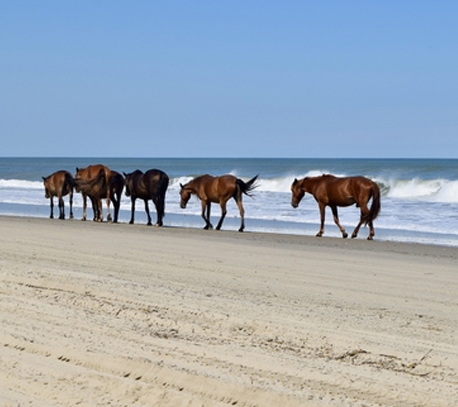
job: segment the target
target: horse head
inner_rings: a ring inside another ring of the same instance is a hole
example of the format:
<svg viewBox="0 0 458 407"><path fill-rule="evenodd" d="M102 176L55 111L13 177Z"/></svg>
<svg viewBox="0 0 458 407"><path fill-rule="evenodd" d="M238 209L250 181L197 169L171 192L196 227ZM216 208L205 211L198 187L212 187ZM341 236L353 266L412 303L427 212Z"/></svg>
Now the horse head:
<svg viewBox="0 0 458 407"><path fill-rule="evenodd" d="M185 209L188 202L191 196L192 192L190 188L188 188L188 184L184 185L183 186L180 182L180 196L181 198L180 203L180 207L183 209Z"/></svg>
<svg viewBox="0 0 458 407"><path fill-rule="evenodd" d="M131 194L130 187L132 174L128 174L124 172L123 171L124 179L125 194L127 197L131 196Z"/></svg>
<svg viewBox="0 0 458 407"><path fill-rule="evenodd" d="M44 177L42 176L44 186L45 190L45 198L50 198L49 188L48 185L49 181L49 177Z"/></svg>
<svg viewBox="0 0 458 407"><path fill-rule="evenodd" d="M305 193L302 188L302 184L299 180L295 179L294 180L291 186L292 197L291 204L293 208L297 208Z"/></svg>

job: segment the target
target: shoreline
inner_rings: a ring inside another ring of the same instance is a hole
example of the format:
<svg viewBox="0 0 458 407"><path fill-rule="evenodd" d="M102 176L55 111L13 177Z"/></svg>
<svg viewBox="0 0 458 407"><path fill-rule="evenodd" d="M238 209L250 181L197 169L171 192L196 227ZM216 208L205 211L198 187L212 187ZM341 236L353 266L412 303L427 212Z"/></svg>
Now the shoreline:
<svg viewBox="0 0 458 407"><path fill-rule="evenodd" d="M113 224L26 217L0 216L0 316L3 328L0 337L0 406L32 403L37 406L178 405L226 406L230 405L265 406L453 406L458 374L458 323L457 280L458 248L430 245L251 232L214 231L168 226L159 229L141 224Z"/></svg>
<svg viewBox="0 0 458 407"><path fill-rule="evenodd" d="M374 238L375 241L389 243L430 245L442 247L458 248L458 238L454 235L396 229L388 229L375 227L376 234ZM314 238L319 228L319 223L292 222L288 223L274 220L263 220L246 217L246 226L245 233L274 234ZM163 227L190 229L201 229L203 224L202 218L198 215L185 213L166 213ZM32 206L22 214L17 214L13 212L0 214L0 216L11 217L41 219L49 220L49 204L41 207ZM221 232L228 232L237 231L240 221L239 217L227 215ZM342 239L334 223L327 223L323 239ZM139 204L136 213L135 225L144 225L147 217ZM120 209L119 218L119 224L128 224L130 217L130 209ZM357 239L346 239L349 240L366 240L368 231L366 227L362 227ZM74 208L75 217L74 221L79 221L81 207ZM354 225L342 222L346 229L351 231ZM69 208L66 203L66 221L68 221ZM92 209L88 208L89 220L92 215ZM211 220L216 221L218 217L213 215ZM156 215L153 210L152 215L154 220ZM57 212L57 204L56 203L55 216Z"/></svg>

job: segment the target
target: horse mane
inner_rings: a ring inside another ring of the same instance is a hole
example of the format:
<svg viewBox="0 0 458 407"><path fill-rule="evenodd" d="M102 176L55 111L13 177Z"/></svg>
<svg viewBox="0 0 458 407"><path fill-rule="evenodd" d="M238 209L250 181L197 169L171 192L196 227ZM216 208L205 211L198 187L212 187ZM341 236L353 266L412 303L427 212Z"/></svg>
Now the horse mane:
<svg viewBox="0 0 458 407"><path fill-rule="evenodd" d="M96 177L90 180L78 179L74 179L74 183L79 192L81 192L91 197L97 197L103 194L106 187L107 182L104 169L102 168L98 173Z"/></svg>

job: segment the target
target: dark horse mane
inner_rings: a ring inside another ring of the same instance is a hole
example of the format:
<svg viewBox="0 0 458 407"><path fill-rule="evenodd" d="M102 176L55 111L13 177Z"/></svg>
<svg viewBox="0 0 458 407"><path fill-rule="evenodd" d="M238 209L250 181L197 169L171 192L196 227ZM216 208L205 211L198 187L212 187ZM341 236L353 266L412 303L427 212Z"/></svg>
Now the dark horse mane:
<svg viewBox="0 0 458 407"><path fill-rule="evenodd" d="M95 178L89 180L79 179L74 179L74 184L77 192L81 192L89 196L90 198L99 199L105 197L102 195L106 194L106 182L107 182L104 169L101 169Z"/></svg>

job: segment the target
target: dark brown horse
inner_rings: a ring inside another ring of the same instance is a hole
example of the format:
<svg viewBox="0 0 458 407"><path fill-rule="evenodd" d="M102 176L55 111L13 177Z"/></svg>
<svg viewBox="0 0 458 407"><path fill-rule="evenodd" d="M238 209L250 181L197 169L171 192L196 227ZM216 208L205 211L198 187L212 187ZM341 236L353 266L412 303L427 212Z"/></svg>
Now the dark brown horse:
<svg viewBox="0 0 458 407"><path fill-rule="evenodd" d="M117 224L118 220L122 194L124 187L124 178L119 172L111 170L111 174L109 186L110 188L110 196L113 203L114 209L114 213L113 222ZM106 196L102 196L101 198L106 198Z"/></svg>
<svg viewBox="0 0 458 407"><path fill-rule="evenodd" d="M191 195L195 194L201 200L202 208L202 213L201 215L205 222L205 229L212 229L213 227L210 221L210 213L211 203L219 203L221 208L221 217L217 225L216 230L220 230L227 212L226 207L227 201L232 198L236 201L241 217L241 225L238 231L243 232L245 227L244 220L244 209L242 203L242 195L245 194L251 196L249 192L256 188L256 182L258 175L246 182L231 175L225 175L216 177L206 174L196 178L184 185L180 184L181 188L180 194L181 198L180 207L185 209Z"/></svg>
<svg viewBox="0 0 458 407"><path fill-rule="evenodd" d="M352 234L352 238L356 238L362 224L369 225L370 232L367 240L372 240L374 235L373 221L378 215L381 209L380 198L380 190L378 185L371 180L361 176L341 178L326 174L318 177L307 177L301 180L295 179L291 187L292 195L292 199L291 203L294 208L298 206L305 193L309 193L313 195L318 204L321 218L321 226L317 236L321 237L324 232L325 211L326 205L331 208L335 222L342 234L344 239L348 236L344 229L339 222L337 207L346 207L355 204L360 208L361 213L360 220ZM372 197L372 203L370 209L368 207L368 202Z"/></svg>
<svg viewBox="0 0 458 407"><path fill-rule="evenodd" d="M105 174L105 180L106 196L105 194L107 209L107 221L112 221L110 210L111 194L111 190L106 186L111 185L111 170L107 167L100 164L92 165L82 169L76 167L76 172L75 179L76 183L83 181L87 182L94 181L99 174L100 170L103 170ZM79 190L77 185L76 189L77 192L81 192L83 197L83 213L82 220L85 221L86 219L87 205L87 196L84 192ZM101 210L94 210L94 220L99 221L103 221L103 214Z"/></svg>
<svg viewBox="0 0 458 407"><path fill-rule="evenodd" d="M147 225L152 225L152 222L150 214L148 200L152 200L155 206L157 215L157 220L155 226L163 226L163 219L165 215L165 197L169 182L169 177L165 172L155 169L150 169L144 173L139 170L137 170L129 174L124 173L125 181L125 195L131 198L131 215L130 224L134 224L135 204L136 198L144 200L146 216L148 220Z"/></svg>
<svg viewBox="0 0 458 407"><path fill-rule="evenodd" d="M42 177L45 190L45 197L50 199L50 219L54 218L53 212L54 206L53 198L58 197L59 219L65 219L64 201L63 197L69 194L70 219L73 219L73 212L72 208L73 202L73 196L74 180L72 174L64 170L60 170L46 177Z"/></svg>

